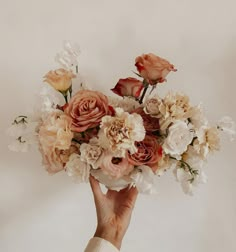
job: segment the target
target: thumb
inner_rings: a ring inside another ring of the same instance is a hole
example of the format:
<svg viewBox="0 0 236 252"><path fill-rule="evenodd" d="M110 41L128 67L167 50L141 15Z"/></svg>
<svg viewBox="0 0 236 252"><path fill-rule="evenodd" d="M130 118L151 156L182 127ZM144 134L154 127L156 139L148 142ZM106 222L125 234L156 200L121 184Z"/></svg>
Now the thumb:
<svg viewBox="0 0 236 252"><path fill-rule="evenodd" d="M99 183L91 174L89 180L90 181L90 185L94 196L95 203L96 203L100 202L103 196L104 196Z"/></svg>

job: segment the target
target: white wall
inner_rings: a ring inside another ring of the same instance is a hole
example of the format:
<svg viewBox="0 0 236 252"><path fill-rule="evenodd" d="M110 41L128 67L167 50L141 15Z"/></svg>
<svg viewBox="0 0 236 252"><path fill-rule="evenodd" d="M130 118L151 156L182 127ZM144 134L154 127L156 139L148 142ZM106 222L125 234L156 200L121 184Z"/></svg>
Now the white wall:
<svg viewBox="0 0 236 252"><path fill-rule="evenodd" d="M34 101L33 95L42 85L42 76L49 70L56 67L53 60L55 54L61 49L62 41L68 39L79 43L82 51L80 65L80 70L87 81L92 87L106 91L114 85L119 77L127 77L134 68L133 63L136 56L144 52L153 52L168 59L175 64L179 71L169 75L167 83L159 87L160 93L166 93L169 89L185 91L195 104L199 101L204 102L209 117L214 121L227 113L236 119L236 101L235 97L236 63L236 4L235 0L167 0L163 1L153 0L140 1L128 0L102 0L98 1L86 0L19 0L1 1L0 14L0 85L1 89L0 110L0 139L0 252L49 252L82 251L95 229L95 212L89 185L74 185L64 173L51 177L41 168L39 153L34 152L29 155L10 153L6 147L9 140L4 134L5 129L15 115L21 114L28 110ZM236 195L235 144L224 141L222 145L222 151L211 158L208 164L209 183L201 188L194 198L185 196L171 174L164 177L160 180L159 196L139 197L130 228L125 238L122 251L199 252L232 252L236 251Z"/></svg>

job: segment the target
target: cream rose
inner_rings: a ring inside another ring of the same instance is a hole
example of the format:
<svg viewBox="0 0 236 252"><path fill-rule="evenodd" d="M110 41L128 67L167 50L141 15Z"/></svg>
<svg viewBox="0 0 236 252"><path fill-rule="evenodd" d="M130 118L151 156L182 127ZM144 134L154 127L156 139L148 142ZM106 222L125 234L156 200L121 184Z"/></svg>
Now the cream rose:
<svg viewBox="0 0 236 252"><path fill-rule="evenodd" d="M114 88L112 89L111 90L116 94L123 97L126 96L132 96L137 98L139 97L141 92L143 88L144 87L142 82L134 78L130 77L125 79L120 79Z"/></svg>
<svg viewBox="0 0 236 252"><path fill-rule="evenodd" d="M76 76L72 71L63 69L62 68L60 69L56 69L58 70L48 72L44 77L44 82L46 82L52 86L55 89L61 92L65 92L69 89L72 84L72 78L75 78Z"/></svg>
<svg viewBox="0 0 236 252"><path fill-rule="evenodd" d="M166 60L155 55L151 53L147 54L144 54L136 58L135 63L135 65L141 76L151 85L155 85L155 84L164 82L166 80L165 78L171 70L172 71L176 71L176 70L172 64L171 64Z"/></svg>
<svg viewBox="0 0 236 252"><path fill-rule="evenodd" d="M187 124L183 121L181 121L177 120L174 124L169 127L168 131L168 135L164 142L163 146L162 146L165 153L173 156L177 158L178 159L180 159L180 155L184 153L187 149L189 144L192 142L193 138L193 132L191 132Z"/></svg>
<svg viewBox="0 0 236 252"><path fill-rule="evenodd" d="M99 125L103 117L111 113L109 109L107 97L101 93L97 91L85 90L80 90L73 96L64 112L72 118L72 130L76 132L82 132L88 129L93 128Z"/></svg>

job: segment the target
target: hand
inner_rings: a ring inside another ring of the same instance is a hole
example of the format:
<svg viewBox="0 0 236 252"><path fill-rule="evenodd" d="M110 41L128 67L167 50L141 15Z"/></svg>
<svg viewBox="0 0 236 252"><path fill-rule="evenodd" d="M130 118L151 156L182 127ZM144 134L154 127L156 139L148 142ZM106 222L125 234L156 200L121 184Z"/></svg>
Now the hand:
<svg viewBox="0 0 236 252"><path fill-rule="evenodd" d="M120 249L123 238L126 232L130 222L132 211L133 210L138 193L136 187L128 188L124 189L118 192L111 190L107 190L107 194L103 194L99 183L94 177L90 176L90 182L94 197L96 208L98 225L94 237L99 237L109 241L110 242L119 249Z"/></svg>

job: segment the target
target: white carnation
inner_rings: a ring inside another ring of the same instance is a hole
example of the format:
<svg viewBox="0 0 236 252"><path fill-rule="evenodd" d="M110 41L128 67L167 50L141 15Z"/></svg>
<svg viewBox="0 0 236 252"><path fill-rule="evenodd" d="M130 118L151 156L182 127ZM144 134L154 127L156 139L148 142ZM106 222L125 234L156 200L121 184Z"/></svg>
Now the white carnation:
<svg viewBox="0 0 236 252"><path fill-rule="evenodd" d="M190 108L188 115L189 115L189 118L191 122L196 129L198 129L203 126L208 124L208 122L203 111L202 104L198 104L200 105Z"/></svg>
<svg viewBox="0 0 236 252"><path fill-rule="evenodd" d="M101 124L99 134L99 142L101 146L105 149L110 149L114 154L114 156L121 157L125 157L128 150L132 154L137 151L135 144L136 141L142 141L145 136L145 129L143 125L143 121L141 116L135 113L130 115L128 112L124 112L124 110L120 108L116 108L116 116L103 116Z"/></svg>
<svg viewBox="0 0 236 252"><path fill-rule="evenodd" d="M137 168L130 176L134 183L140 193L148 194L152 194L157 193L154 183L154 181L155 175L150 167L145 165L144 165L137 167Z"/></svg>
<svg viewBox="0 0 236 252"><path fill-rule="evenodd" d="M72 177L75 182L79 183L84 182L88 182L90 173L90 165L82 161L81 160L79 155L74 153L69 157L69 161L66 163L65 167L66 173L67 171L68 176Z"/></svg>
<svg viewBox="0 0 236 252"><path fill-rule="evenodd" d="M198 131L197 129L196 134L197 138L194 140L193 145L194 149L196 150L199 155L201 155L202 159L206 159L207 156L209 152L215 151L220 149L220 141L219 132L216 127L203 126Z"/></svg>
<svg viewBox="0 0 236 252"><path fill-rule="evenodd" d="M179 121L179 120L169 127L168 131L168 135L163 145L164 153L169 154L178 159L180 159L180 155L184 153L187 149L188 145L192 142L194 136L189 127L184 121Z"/></svg>
<svg viewBox="0 0 236 252"><path fill-rule="evenodd" d="M96 138L94 138L90 140L89 144L85 143L81 144L80 149L81 157L81 161L85 162L91 165L92 165L93 169L98 169L101 163L101 160L103 156L103 149L102 147L98 145L98 142Z"/></svg>

